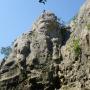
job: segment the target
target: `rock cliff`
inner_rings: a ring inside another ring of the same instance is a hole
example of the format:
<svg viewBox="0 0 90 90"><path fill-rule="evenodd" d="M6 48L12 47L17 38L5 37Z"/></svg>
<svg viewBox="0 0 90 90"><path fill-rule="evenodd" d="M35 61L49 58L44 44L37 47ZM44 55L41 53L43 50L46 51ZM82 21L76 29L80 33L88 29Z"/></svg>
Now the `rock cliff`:
<svg viewBox="0 0 90 90"><path fill-rule="evenodd" d="M12 47L12 51L11 53L5 61L0 64L0 90L90 90L90 0L87 0L83 5L75 19L73 19L68 27L62 24L58 19L56 15L50 12L43 12L33 25L31 30L26 33L24 33L19 37L16 39Z"/></svg>

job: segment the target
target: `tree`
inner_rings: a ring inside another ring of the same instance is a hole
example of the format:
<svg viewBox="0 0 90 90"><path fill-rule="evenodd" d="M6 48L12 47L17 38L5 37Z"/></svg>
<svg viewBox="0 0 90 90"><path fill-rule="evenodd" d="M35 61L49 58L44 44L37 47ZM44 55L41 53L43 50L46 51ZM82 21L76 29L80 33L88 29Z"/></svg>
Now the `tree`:
<svg viewBox="0 0 90 90"><path fill-rule="evenodd" d="M48 1L46 0L39 0L39 3L42 3L44 4Z"/></svg>
<svg viewBox="0 0 90 90"><path fill-rule="evenodd" d="M10 46L6 47L2 47L0 51L0 53L4 55L4 58L7 58L11 52L12 50Z"/></svg>

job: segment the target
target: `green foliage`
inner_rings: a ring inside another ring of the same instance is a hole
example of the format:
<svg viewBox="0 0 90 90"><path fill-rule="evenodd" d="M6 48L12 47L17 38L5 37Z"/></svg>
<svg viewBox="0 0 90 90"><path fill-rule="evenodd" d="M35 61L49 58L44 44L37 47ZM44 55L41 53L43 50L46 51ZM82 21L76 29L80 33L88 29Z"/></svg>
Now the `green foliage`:
<svg viewBox="0 0 90 90"><path fill-rule="evenodd" d="M64 26L62 26L61 31L62 36L65 37L66 33L66 27Z"/></svg>
<svg viewBox="0 0 90 90"><path fill-rule="evenodd" d="M73 21L76 20L77 16L77 13L72 19Z"/></svg>
<svg viewBox="0 0 90 90"><path fill-rule="evenodd" d="M75 24L75 22L77 18L78 14L75 15L70 19L68 23L71 23L72 20Z"/></svg>
<svg viewBox="0 0 90 90"><path fill-rule="evenodd" d="M88 24L87 25L88 30L90 30L90 23Z"/></svg>
<svg viewBox="0 0 90 90"><path fill-rule="evenodd" d="M6 47L2 47L0 51L0 53L4 55L5 58L7 58L9 54L10 54L12 50L10 46Z"/></svg>
<svg viewBox="0 0 90 90"><path fill-rule="evenodd" d="M73 43L74 51L77 57L80 55L81 51L80 45L79 44L79 40L74 40Z"/></svg>

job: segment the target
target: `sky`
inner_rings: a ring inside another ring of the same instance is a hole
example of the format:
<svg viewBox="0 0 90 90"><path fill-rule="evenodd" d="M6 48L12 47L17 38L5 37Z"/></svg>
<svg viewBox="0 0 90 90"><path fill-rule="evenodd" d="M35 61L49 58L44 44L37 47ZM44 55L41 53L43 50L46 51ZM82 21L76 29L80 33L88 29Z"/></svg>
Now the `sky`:
<svg viewBox="0 0 90 90"><path fill-rule="evenodd" d="M58 16L58 18L62 19L65 23L69 22L74 15L78 13L79 9L84 2L86 0L47 0L48 2L44 5L39 3L38 0L0 0L0 48L3 47L5 47L11 45L12 42L19 36L24 32L26 32L30 30L32 25L35 21L41 14L43 11L44 10L50 11L54 13ZM0 60L3 57L0 53Z"/></svg>

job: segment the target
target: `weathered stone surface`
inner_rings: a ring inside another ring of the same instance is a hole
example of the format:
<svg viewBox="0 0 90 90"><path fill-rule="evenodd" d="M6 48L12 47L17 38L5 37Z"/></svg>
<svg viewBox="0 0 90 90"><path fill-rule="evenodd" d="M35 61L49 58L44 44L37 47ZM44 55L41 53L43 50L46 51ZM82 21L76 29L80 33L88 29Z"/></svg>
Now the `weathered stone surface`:
<svg viewBox="0 0 90 90"><path fill-rule="evenodd" d="M87 25L90 24L90 15L87 14L90 13L90 0L86 0L86 1L82 7L81 7L80 11L77 16L75 20L74 21L72 21L70 25L71 25L71 29L74 29L70 31L72 32L69 39L66 43L65 46L62 46L61 49L62 56L63 60L61 64L60 65L61 68L63 72L64 77L65 75L65 80L67 81L67 85L62 86L66 88L66 89L63 90L74 90L75 87L75 90L77 89L78 90L90 90L90 85L85 83L89 83L90 79L89 80L90 70L90 58L89 60L90 52L90 31ZM80 85L78 89L77 86L79 86L74 84L74 85L74 89L72 83L73 84L74 83L76 82L80 83ZM73 27L72 23L73 22L73 24L75 24ZM67 86L70 84L71 84L71 86ZM64 89L59 89L62 90ZM82 20L81 18L82 16Z"/></svg>
<svg viewBox="0 0 90 90"><path fill-rule="evenodd" d="M71 29L63 25L59 22L57 17L53 13L49 12L44 12L37 20L32 26L32 30L28 32L17 38L13 45L12 52L7 59L0 63L0 90L90 90L90 25L90 0L87 0L81 8L80 11L74 21L71 21L70 25Z"/></svg>
<svg viewBox="0 0 90 90"><path fill-rule="evenodd" d="M12 52L8 58L3 64L1 67L0 72L1 70L0 78L1 86L1 90L3 90L4 86L6 89L7 90L12 90L14 88L20 90L53 90L56 88L60 88L60 82L58 74L58 65L60 65L55 62L59 62L61 55L60 49L62 44L62 40L61 29L62 27L58 21L57 17L52 13L50 12L44 12L35 23L32 28L32 31L23 34L23 35L16 39L16 40L13 45ZM16 81L15 79L16 77Z"/></svg>

